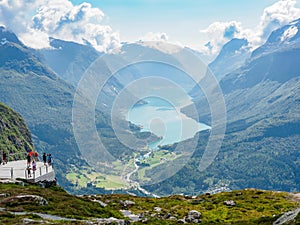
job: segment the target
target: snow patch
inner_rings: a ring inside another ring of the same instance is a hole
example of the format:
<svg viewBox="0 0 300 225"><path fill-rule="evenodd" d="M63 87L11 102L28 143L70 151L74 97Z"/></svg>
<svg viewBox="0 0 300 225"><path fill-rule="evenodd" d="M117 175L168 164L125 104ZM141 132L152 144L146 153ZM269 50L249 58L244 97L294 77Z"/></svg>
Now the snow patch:
<svg viewBox="0 0 300 225"><path fill-rule="evenodd" d="M298 28L296 26L292 26L288 28L283 34L281 38L281 42L285 41L295 36L298 32Z"/></svg>
<svg viewBox="0 0 300 225"><path fill-rule="evenodd" d="M2 38L1 43L0 41L0 45L4 45L8 43L9 41L8 42L6 38Z"/></svg>

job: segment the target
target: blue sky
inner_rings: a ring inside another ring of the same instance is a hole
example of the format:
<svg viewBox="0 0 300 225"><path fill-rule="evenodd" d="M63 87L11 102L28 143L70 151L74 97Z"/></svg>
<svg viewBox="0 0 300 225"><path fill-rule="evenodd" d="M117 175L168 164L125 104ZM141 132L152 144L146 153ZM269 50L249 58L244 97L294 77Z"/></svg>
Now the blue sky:
<svg viewBox="0 0 300 225"><path fill-rule="evenodd" d="M275 0L254 0L250 1L232 0L142 0L88 0L94 7L98 7L104 12L107 17L107 22L113 29L119 31L122 41L134 41L143 36L149 32L164 32L169 36L169 40L174 42L178 41L185 45L196 46L205 41L199 31L206 28L212 23L216 21L220 21L224 22L233 20L242 22L243 26L249 28L253 28L258 25L259 21L264 9L277 1ZM71 0L75 5L85 1L80 0Z"/></svg>
<svg viewBox="0 0 300 225"><path fill-rule="evenodd" d="M254 0L250 1L232 0L84 0L41 0L37 1L29 0L11 0L7 1L0 1L0 24L15 32L22 42L31 48L50 48L49 37L85 44L89 43L99 51L107 52L113 49L120 47L122 42L132 42L141 40L150 40L165 41L190 47L207 55L214 56L218 53L221 47L232 38L246 38L253 48L262 44L273 30L285 25L294 20L300 18L300 0Z"/></svg>

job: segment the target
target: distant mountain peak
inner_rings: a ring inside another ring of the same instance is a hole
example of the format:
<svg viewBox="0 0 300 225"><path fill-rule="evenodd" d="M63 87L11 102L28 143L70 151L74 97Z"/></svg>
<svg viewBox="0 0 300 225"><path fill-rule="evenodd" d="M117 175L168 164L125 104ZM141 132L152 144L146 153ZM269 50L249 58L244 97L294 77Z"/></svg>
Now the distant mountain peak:
<svg viewBox="0 0 300 225"><path fill-rule="evenodd" d="M243 38L244 39L233 38L233 39L226 43L222 48L219 54L212 63L209 64L210 69L212 70L215 76L219 79L220 79L225 75L230 72L231 72L241 66L249 56L250 54L250 49L248 40Z"/></svg>
<svg viewBox="0 0 300 225"><path fill-rule="evenodd" d="M3 45L8 43L11 42L21 45L23 45L22 43L13 32L9 31L8 29L3 26L0 26L0 45Z"/></svg>
<svg viewBox="0 0 300 225"><path fill-rule="evenodd" d="M285 48L290 48L295 45L299 45L300 41L300 31L299 33L300 27L300 18L280 28L273 31L269 37L265 44L253 51L251 58L252 57L256 57L259 55L264 54L268 54L278 50L278 49Z"/></svg>

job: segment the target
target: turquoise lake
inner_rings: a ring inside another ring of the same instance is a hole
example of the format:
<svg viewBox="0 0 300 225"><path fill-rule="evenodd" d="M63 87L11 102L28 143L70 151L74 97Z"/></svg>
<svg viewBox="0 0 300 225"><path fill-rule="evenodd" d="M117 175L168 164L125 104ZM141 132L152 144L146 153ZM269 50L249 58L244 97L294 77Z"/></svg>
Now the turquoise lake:
<svg viewBox="0 0 300 225"><path fill-rule="evenodd" d="M166 145L171 144L185 140L191 138L199 131L203 130L210 129L210 127L204 124L200 123L180 112L180 109L175 107L168 102L160 98L154 97L144 98L145 104L136 104L128 111L127 116L127 120L134 124L142 127L142 131L149 131L162 138L160 141L153 143L148 147L154 151L160 145Z"/></svg>

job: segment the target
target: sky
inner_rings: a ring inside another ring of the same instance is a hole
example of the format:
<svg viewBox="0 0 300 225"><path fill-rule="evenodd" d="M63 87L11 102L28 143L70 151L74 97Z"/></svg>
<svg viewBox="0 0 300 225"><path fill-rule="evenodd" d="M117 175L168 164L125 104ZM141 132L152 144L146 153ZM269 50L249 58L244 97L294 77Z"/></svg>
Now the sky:
<svg viewBox="0 0 300 225"><path fill-rule="evenodd" d="M112 28L120 32L121 38L126 41L134 41L150 32L155 33L166 33L171 41L181 41L183 44L195 46L208 40L201 36L200 30L204 30L212 23L218 21L224 22L233 21L240 21L247 27L253 28L258 24L264 9L277 1L275 0L253 0L249 1L233 0L143 0L88 0L93 6L101 8L106 15L108 21ZM71 0L75 5L85 1L80 0Z"/></svg>
<svg viewBox="0 0 300 225"><path fill-rule="evenodd" d="M0 24L15 32L24 43L33 48L42 48L49 47L49 37L57 38L82 43L89 43L100 51L107 51L119 46L124 42L133 42L141 40L149 40L166 41L195 49L209 55L216 55L224 44L233 38L246 38L254 47L262 44L273 30L290 22L300 17L300 0L253 0L249 1L231 0L112 0L0 0Z"/></svg>

